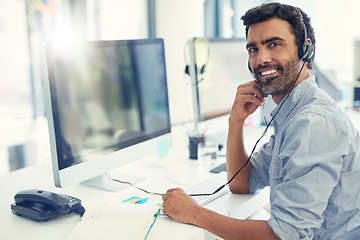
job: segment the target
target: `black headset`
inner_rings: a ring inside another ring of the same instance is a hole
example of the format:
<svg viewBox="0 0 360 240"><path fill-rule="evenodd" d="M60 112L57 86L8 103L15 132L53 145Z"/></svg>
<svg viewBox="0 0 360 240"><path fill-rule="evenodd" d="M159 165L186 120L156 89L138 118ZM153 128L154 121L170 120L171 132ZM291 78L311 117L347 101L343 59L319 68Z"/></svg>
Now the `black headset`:
<svg viewBox="0 0 360 240"><path fill-rule="evenodd" d="M300 59L304 62L310 62L313 57L314 53L314 46L310 43L307 40L307 31L306 26L303 20L302 19L302 23L304 31L304 41L302 45L302 47L298 47L298 54Z"/></svg>
<svg viewBox="0 0 360 240"><path fill-rule="evenodd" d="M305 24L303 20L301 22L303 26L304 34L304 39L302 45L303 46L298 46L298 55L300 59L304 62L310 62L314 55L314 46L310 43L307 40L307 29ZM248 62L248 68L251 73L253 73L252 69L251 69L249 61Z"/></svg>

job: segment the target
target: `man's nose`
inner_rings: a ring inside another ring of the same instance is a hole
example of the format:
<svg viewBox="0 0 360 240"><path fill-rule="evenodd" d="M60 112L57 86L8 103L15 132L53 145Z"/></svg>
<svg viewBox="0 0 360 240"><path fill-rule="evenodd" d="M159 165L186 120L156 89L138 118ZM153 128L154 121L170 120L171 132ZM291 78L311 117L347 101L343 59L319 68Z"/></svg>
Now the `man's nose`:
<svg viewBox="0 0 360 240"><path fill-rule="evenodd" d="M258 65L264 66L266 64L271 62L271 53L270 55L269 51L263 50L259 50L257 58L257 65L260 66Z"/></svg>

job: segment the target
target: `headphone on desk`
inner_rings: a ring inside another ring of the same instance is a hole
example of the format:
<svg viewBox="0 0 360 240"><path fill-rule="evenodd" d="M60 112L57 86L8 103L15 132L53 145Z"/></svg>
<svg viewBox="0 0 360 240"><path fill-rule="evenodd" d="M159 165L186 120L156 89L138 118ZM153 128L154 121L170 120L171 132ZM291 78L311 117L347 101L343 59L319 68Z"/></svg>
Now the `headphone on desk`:
<svg viewBox="0 0 360 240"><path fill-rule="evenodd" d="M193 42L194 49L195 65L195 73L198 74L202 75L205 73L207 65L208 65L210 57L210 49L209 44L206 38L201 38L195 37L187 41L185 48L185 54L186 52L187 47L188 48L191 41ZM196 51L197 49L195 45L197 44L205 44L206 50L206 54L205 61L201 66L199 70L198 69L197 56ZM186 74L190 76L190 66L189 62L186 57L186 53L185 55L185 63L186 61L185 74ZM199 79L202 80L202 78Z"/></svg>
<svg viewBox="0 0 360 240"><path fill-rule="evenodd" d="M306 62L310 62L312 59L314 55L314 46L310 43L308 42L307 37L307 29L301 14L300 12L301 18L302 19L301 22L303 27L304 35L303 33L304 37L303 41L298 47L298 54L300 61ZM249 61L248 62L248 68L251 73L253 73L252 69L251 69Z"/></svg>

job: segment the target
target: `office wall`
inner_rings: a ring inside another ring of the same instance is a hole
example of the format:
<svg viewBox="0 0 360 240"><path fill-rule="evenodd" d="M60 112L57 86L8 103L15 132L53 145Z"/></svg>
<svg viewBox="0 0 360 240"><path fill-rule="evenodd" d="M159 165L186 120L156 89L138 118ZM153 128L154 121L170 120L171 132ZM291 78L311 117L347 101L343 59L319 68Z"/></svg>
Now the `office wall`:
<svg viewBox="0 0 360 240"><path fill-rule="evenodd" d="M148 38L147 9L147 1L145 0L128 1L129 0L102 0L98 2L97 7L98 15L94 18L98 17L99 30L99 39L106 40L126 39L141 38Z"/></svg>
<svg viewBox="0 0 360 240"><path fill-rule="evenodd" d="M165 45L169 94L170 98L171 122L175 124L193 119L193 114L191 94L191 85L189 77L184 74L185 64L186 66L185 53L185 46L187 41L194 37L204 37L204 0L156 0L156 36L164 39Z"/></svg>
<svg viewBox="0 0 360 240"><path fill-rule="evenodd" d="M25 12L25 5L22 0L14 0L12 1L0 0L0 11L0 64L0 114L2 115L10 113L14 116L19 117L27 116L32 114L31 103L29 68L29 60L27 40L27 26ZM0 123L3 123L4 117L0 117ZM23 107L18 108L19 104Z"/></svg>
<svg viewBox="0 0 360 240"><path fill-rule="evenodd" d="M29 64L29 60L27 40L25 9L25 5L23 0L14 0L10 1L4 0L0 0L0 32L0 124L0 175L8 172L10 165L9 159L11 154L11 151L28 139L29 122L25 118L32 115L31 96L30 91ZM13 162L13 166L20 164L21 158L19 158L17 162ZM15 146L11 150L7 146Z"/></svg>

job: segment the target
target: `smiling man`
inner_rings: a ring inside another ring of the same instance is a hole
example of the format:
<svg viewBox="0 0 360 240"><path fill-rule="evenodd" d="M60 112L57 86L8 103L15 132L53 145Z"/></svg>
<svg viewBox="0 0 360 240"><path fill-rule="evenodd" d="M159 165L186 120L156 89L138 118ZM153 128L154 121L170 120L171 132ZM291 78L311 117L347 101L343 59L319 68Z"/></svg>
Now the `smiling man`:
<svg viewBox="0 0 360 240"><path fill-rule="evenodd" d="M271 218L267 221L243 220L234 219L218 214L200 206L181 189L170 189L163 197L164 213L180 222L192 224L202 227L225 239L360 239L360 189L358 185L360 180L360 139L359 134L346 115L326 93L318 87L310 71L315 51L315 36L308 17L300 8L278 3L269 3L249 10L242 18L246 27L247 47L249 55L248 67L255 79L238 87L235 99L229 119L227 150L227 169L228 179L234 179L228 184L232 193L249 193L254 192L266 186L270 186ZM277 106L271 114L274 132L269 141L253 154L247 155L244 145L243 127L246 118L262 105L267 95L271 95Z"/></svg>

